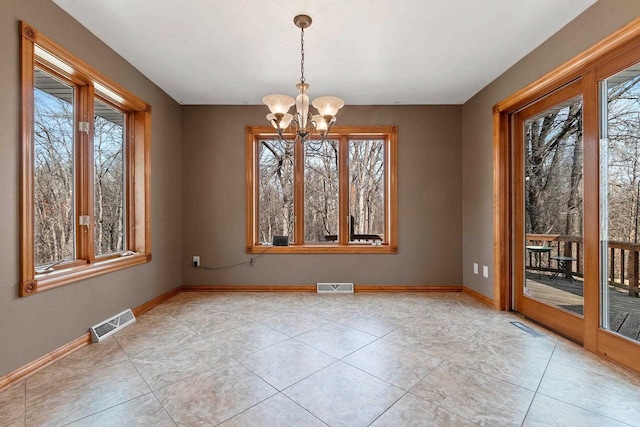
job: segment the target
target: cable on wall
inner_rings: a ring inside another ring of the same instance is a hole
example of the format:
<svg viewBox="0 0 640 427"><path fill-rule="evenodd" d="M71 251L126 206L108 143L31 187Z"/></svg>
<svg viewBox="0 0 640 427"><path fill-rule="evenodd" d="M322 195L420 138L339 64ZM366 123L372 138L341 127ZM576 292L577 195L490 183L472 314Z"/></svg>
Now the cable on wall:
<svg viewBox="0 0 640 427"><path fill-rule="evenodd" d="M253 267L256 261L264 255L268 250L272 248L272 246L268 246L256 256L249 259L249 261L242 262L223 266L211 267L199 265L193 267L203 269L210 270L220 270L233 268L238 266L247 265L250 267Z"/></svg>

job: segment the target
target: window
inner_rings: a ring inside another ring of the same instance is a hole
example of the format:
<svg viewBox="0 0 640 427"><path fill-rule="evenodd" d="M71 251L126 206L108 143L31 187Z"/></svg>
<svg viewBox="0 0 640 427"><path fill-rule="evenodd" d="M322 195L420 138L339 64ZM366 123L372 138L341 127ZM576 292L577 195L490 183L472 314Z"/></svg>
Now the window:
<svg viewBox="0 0 640 427"><path fill-rule="evenodd" d="M21 23L22 132L21 251L20 295L24 296L62 285L150 261L149 182L150 106L69 53L25 23Z"/></svg>
<svg viewBox="0 0 640 427"><path fill-rule="evenodd" d="M302 144L291 134L281 138L269 127L256 126L246 128L247 212L247 253L262 252L267 246L272 253L397 253L397 128L393 126L334 127L326 140L311 139ZM270 247L274 236L289 236L289 246Z"/></svg>

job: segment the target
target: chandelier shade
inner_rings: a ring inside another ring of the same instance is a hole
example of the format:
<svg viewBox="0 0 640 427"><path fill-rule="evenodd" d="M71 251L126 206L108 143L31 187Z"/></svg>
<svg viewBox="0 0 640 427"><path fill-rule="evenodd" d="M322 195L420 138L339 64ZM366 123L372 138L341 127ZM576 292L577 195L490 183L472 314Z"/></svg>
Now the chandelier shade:
<svg viewBox="0 0 640 427"><path fill-rule="evenodd" d="M287 129L293 118L293 115L288 113L283 114L279 120L275 114L270 113L266 117L267 119L276 129L283 130Z"/></svg>
<svg viewBox="0 0 640 427"><path fill-rule="evenodd" d="M326 134L328 130L328 124L324 118L324 117L318 114L319 115L313 115L312 120L315 124L316 130L322 135Z"/></svg>
<svg viewBox="0 0 640 427"><path fill-rule="evenodd" d="M268 107L272 114L283 114L287 113L289 109L295 102L293 98L287 95L277 94L272 94L264 97L262 101Z"/></svg>
<svg viewBox="0 0 640 427"><path fill-rule="evenodd" d="M273 94L265 96L262 101L269 109L271 113L266 116L269 121L282 137L284 131L289 129L296 134L302 143L314 132L317 132L323 140L336 122L337 111L344 106L344 101L340 98L333 96L322 96L315 99L310 103L308 92L310 85L305 82L304 71L304 29L310 27L312 20L308 15L299 15L294 18L294 24L301 29L301 76L300 81L296 86L298 93L295 99L287 95L279 94ZM310 105L317 109L319 114L313 114L310 109ZM289 109L295 104L295 114L290 114Z"/></svg>
<svg viewBox="0 0 640 427"><path fill-rule="evenodd" d="M324 96L315 99L312 104L318 111L322 116L335 116L340 108L344 107L344 101L338 97L330 96Z"/></svg>

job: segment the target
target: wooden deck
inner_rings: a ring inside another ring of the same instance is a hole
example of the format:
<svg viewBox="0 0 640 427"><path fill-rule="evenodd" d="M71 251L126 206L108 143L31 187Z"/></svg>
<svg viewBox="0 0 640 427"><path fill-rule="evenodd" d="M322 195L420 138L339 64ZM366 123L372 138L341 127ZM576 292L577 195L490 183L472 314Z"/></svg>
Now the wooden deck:
<svg viewBox="0 0 640 427"><path fill-rule="evenodd" d="M572 281L559 277L553 278L547 274L527 273L526 286L527 295L542 301L550 305L554 305L573 312L582 315L584 304L582 279L578 278ZM609 291L609 305L610 329L634 340L640 340L640 297L630 297L626 291L610 286Z"/></svg>

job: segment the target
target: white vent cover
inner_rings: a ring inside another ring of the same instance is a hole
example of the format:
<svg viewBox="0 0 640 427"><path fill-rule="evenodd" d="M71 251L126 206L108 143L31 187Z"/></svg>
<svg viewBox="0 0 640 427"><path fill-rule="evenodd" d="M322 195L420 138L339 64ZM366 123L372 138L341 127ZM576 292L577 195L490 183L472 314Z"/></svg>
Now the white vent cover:
<svg viewBox="0 0 640 427"><path fill-rule="evenodd" d="M136 319L130 308L110 319L91 327L90 331L93 343L99 342L137 320Z"/></svg>
<svg viewBox="0 0 640 427"><path fill-rule="evenodd" d="M354 293L354 283L317 283L317 293Z"/></svg>

